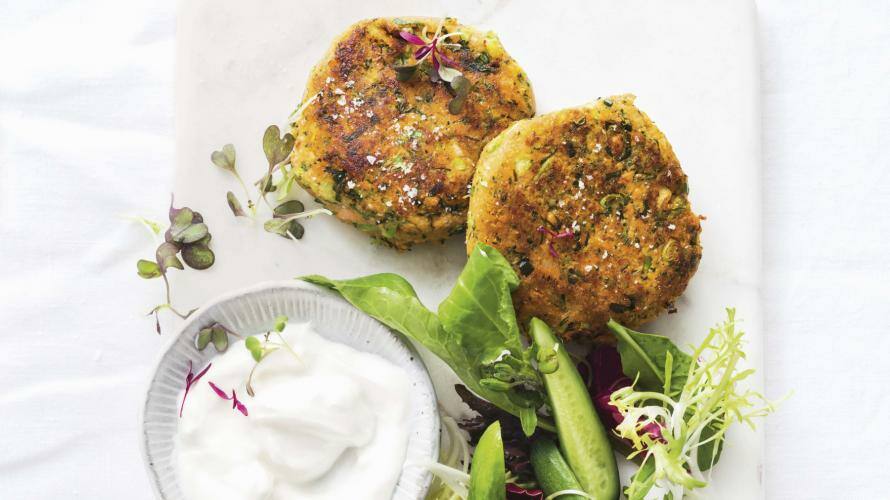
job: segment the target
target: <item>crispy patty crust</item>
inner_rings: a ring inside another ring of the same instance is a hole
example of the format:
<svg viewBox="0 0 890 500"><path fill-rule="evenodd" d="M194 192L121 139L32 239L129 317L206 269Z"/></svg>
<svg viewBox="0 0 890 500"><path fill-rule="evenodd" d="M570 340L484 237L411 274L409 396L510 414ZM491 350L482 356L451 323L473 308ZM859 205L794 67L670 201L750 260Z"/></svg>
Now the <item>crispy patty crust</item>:
<svg viewBox="0 0 890 500"><path fill-rule="evenodd" d="M635 107L633 95L620 95L515 123L486 146L477 165L469 211L467 245L470 252L477 242L485 242L502 251L522 279L513 297L523 323L535 315L555 327L565 337L601 334L609 318L632 327L653 319L682 293L697 268L701 255L699 217L689 208L687 179L668 141L646 114Z"/></svg>
<svg viewBox="0 0 890 500"><path fill-rule="evenodd" d="M301 109L291 128L296 141L291 163L296 181L339 218L402 251L424 241L441 241L465 228L470 184L482 146L512 122L534 115L534 96L525 73L505 51L495 34L479 32L450 18L440 20L424 18L382 19L359 21L336 40L326 56L312 69ZM429 41L442 22L442 33L462 33L447 39L458 46L438 48L454 62L471 85L465 103L455 115L448 108L455 94L447 83L430 76L431 58L426 59L408 81L398 81L395 66L413 62L412 54L417 48L398 35L405 30Z"/></svg>

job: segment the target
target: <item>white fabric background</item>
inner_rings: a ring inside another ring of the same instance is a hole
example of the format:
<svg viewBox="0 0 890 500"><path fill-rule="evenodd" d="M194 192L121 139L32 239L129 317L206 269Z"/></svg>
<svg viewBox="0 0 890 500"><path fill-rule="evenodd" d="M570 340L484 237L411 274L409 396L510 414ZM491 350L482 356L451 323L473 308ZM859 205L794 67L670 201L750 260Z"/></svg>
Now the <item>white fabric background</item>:
<svg viewBox="0 0 890 500"><path fill-rule="evenodd" d="M160 284L135 277L134 261L153 252L149 234L120 217L131 213L162 218L173 169L173 55L175 24L174 1L4 0L0 5L0 348L0 499L150 498L138 448L136 414L147 371L162 341L154 335L152 321L139 314L161 298ZM767 423L766 496L777 499L878 498L887 497L885 451L890 443L884 424L890 411L890 366L884 358L890 347L883 318L890 309L890 284L884 252L890 230L890 161L886 156L890 118L890 4L881 1L827 2L770 0L759 2L762 71L764 155L764 297L766 317L766 382L771 397L796 392Z"/></svg>

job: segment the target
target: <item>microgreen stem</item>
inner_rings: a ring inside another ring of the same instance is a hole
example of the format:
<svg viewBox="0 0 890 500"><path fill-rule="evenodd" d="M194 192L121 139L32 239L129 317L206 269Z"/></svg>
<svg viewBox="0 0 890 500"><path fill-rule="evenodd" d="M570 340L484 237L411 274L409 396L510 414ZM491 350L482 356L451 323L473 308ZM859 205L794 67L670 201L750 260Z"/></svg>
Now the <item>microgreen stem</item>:
<svg viewBox="0 0 890 500"><path fill-rule="evenodd" d="M330 210L323 208L314 209L289 216L283 219L286 222L288 222L302 218L306 218L321 214L328 215L334 215Z"/></svg>
<svg viewBox="0 0 890 500"><path fill-rule="evenodd" d="M193 309L185 313L180 312L172 305L170 284L167 277L166 273L164 273L160 276L162 276L165 286L165 291L166 303L159 306L155 310L155 312L165 308L168 309L182 319L186 319L193 313L198 309Z"/></svg>

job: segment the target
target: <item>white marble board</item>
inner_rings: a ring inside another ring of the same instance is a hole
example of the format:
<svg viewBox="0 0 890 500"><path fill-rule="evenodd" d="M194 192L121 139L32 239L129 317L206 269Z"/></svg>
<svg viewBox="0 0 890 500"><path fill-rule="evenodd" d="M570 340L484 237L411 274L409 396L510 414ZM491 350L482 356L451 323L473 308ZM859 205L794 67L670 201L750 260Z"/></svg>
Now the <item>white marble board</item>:
<svg viewBox="0 0 890 500"><path fill-rule="evenodd" d="M495 30L512 56L524 67L535 89L539 114L583 103L600 96L628 92L638 95L637 105L649 114L667 136L688 175L693 209L707 217L703 224L703 258L698 272L678 305L679 313L662 317L644 330L667 334L683 345L698 341L724 315L723 307L735 305L748 333L749 365L758 369L762 365L760 128L758 59L753 5L743 1L566 1L562 2L463 0L425 2L401 0L386 1L180 0L177 24L176 134L176 201L201 210L213 231L217 263L199 279L174 279L175 302L189 306L202 303L223 292L264 281L312 273L349 277L384 271L400 273L411 281L427 305L433 307L444 297L465 261L462 238L456 237L444 245L427 245L403 254L370 243L365 235L332 218L316 218L306 223L306 236L297 244L263 232L260 225L232 217L224 199L226 190L238 191L235 180L209 163L210 152L228 142L235 143L245 179L259 178L266 166L259 142L265 127L273 122L283 126L300 98L310 67L323 55L331 40L353 22L368 17L421 15L457 17L461 22ZM762 497L762 433L740 428L732 434L704 498L749 499ZM451 382L440 366L426 357L441 389ZM442 400L453 412L459 409L449 391L440 390ZM312 205L310 197L302 192L301 199Z"/></svg>

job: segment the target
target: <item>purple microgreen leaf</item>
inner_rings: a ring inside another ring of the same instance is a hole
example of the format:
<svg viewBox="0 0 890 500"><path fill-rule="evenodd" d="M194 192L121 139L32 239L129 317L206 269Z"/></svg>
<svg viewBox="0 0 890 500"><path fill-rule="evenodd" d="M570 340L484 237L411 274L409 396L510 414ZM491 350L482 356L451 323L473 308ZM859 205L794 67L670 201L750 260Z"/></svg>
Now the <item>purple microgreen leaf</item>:
<svg viewBox="0 0 890 500"><path fill-rule="evenodd" d="M192 379L192 383L195 383L207 373L211 366L211 363L207 363L209 364L203 369Z"/></svg>
<svg viewBox="0 0 890 500"><path fill-rule="evenodd" d="M248 416L248 411L246 407L237 397L235 390L233 389L232 393L233 403L233 409L237 409L240 412L245 416Z"/></svg>
<svg viewBox="0 0 890 500"><path fill-rule="evenodd" d="M289 132L280 137L280 128L276 125L270 125L266 130L263 137L263 150L269 164L270 169L286 160L289 156L293 148L295 139Z"/></svg>
<svg viewBox="0 0 890 500"><path fill-rule="evenodd" d="M421 47L414 52L414 56L415 60L420 61L429 54L432 50L432 46L427 45L422 47Z"/></svg>
<svg viewBox="0 0 890 500"><path fill-rule="evenodd" d="M215 384L211 381L208 381L208 384L217 395L218 396L223 399L228 400L233 399L229 396Z"/></svg>
<svg viewBox="0 0 890 500"><path fill-rule="evenodd" d="M232 191L227 191L227 201L228 205L234 216L239 217L246 217L246 213L244 211L240 202L236 196Z"/></svg>
<svg viewBox="0 0 890 500"><path fill-rule="evenodd" d="M186 399L192 386L206 374L213 363L208 363L206 367L201 370L196 376L193 372L193 365L191 360L189 360L189 368L185 380L186 384L180 408L179 415L180 419L182 416L183 410Z"/></svg>
<svg viewBox="0 0 890 500"><path fill-rule="evenodd" d="M154 311L153 314L155 319L156 327L156 331L158 335L161 335L161 327L159 319L158 311Z"/></svg>
<svg viewBox="0 0 890 500"><path fill-rule="evenodd" d="M180 208L179 209L175 208L171 205L169 215L171 225L176 225L185 226L191 224L192 220L194 216L194 212L190 208L186 207Z"/></svg>
<svg viewBox="0 0 890 500"><path fill-rule="evenodd" d="M459 67L458 63L444 54L442 51L437 49L436 54L437 56L443 64L448 66L452 68L456 68Z"/></svg>
<svg viewBox="0 0 890 500"><path fill-rule="evenodd" d="M400 31L399 36L405 41L414 45L426 45L427 43L423 39L416 35L407 31Z"/></svg>
<svg viewBox="0 0 890 500"><path fill-rule="evenodd" d="M213 151L211 155L211 161L218 167L228 171L237 176L236 165L236 154L234 146L231 144L225 144L220 151Z"/></svg>
<svg viewBox="0 0 890 500"><path fill-rule="evenodd" d="M248 416L248 411L246 407L237 397L237 395L234 389L232 391L232 395L230 396L227 394L215 384L211 381L208 381L208 383L217 396L225 400L229 400L233 401L232 409L236 409L240 412L245 416Z"/></svg>
<svg viewBox="0 0 890 500"><path fill-rule="evenodd" d="M175 224L171 228L171 236L174 242L185 244L193 243L203 238L208 234L209 230L206 224L202 223L190 224L180 226Z"/></svg>
<svg viewBox="0 0 890 500"><path fill-rule="evenodd" d="M289 200L276 206L273 211L274 216L279 217L284 217L304 212L305 210L304 204L298 200Z"/></svg>
<svg viewBox="0 0 890 500"><path fill-rule="evenodd" d="M169 268L184 269L183 265L177 256L180 249L178 245L168 242L164 242L156 249L156 261L162 274L165 274Z"/></svg>
<svg viewBox="0 0 890 500"><path fill-rule="evenodd" d="M162 273L159 265L155 262L143 259L140 259L137 263L137 272L140 277L146 279L151 279L159 277L163 274Z"/></svg>
<svg viewBox="0 0 890 500"><path fill-rule="evenodd" d="M193 269L202 270L209 268L215 263L215 254L207 245L196 244L187 245L183 247L181 255L186 264Z"/></svg>
<svg viewBox="0 0 890 500"><path fill-rule="evenodd" d="M271 233L290 239L301 239L304 233L304 228L297 220L286 218L274 218L264 222L264 230Z"/></svg>

